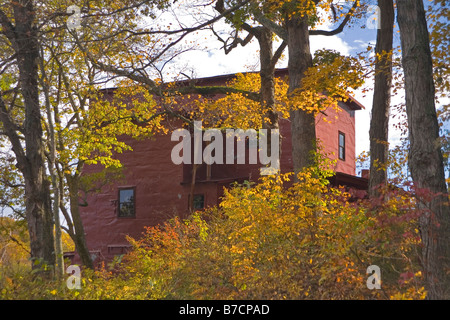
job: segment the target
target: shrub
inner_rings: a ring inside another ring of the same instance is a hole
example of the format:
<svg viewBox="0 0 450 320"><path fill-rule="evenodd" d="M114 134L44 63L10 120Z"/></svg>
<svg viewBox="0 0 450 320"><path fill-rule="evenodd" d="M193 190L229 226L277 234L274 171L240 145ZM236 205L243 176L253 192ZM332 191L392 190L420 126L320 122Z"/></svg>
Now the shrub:
<svg viewBox="0 0 450 320"><path fill-rule="evenodd" d="M414 203L407 193L397 190L385 194L387 200L380 204L376 201L362 200L351 202L349 193L328 186L329 171L311 167L298 175L298 182L288 189L284 186L290 179L290 174L264 178L256 185L246 183L227 190L220 207L196 214L184 221L174 219L159 227L147 228L145 235L139 240L130 239L134 249L127 257L125 267L130 274L151 284L151 297L161 299L355 299L424 298L418 261L420 242L415 222L419 214L414 208ZM379 265L382 273L382 290L368 290L366 283L368 276L365 271L371 265Z"/></svg>

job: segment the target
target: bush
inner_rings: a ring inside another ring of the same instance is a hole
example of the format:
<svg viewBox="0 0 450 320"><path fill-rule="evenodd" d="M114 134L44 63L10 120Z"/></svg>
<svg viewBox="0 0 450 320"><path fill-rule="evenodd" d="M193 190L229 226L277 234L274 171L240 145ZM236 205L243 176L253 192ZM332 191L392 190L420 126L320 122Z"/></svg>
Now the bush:
<svg viewBox="0 0 450 320"><path fill-rule="evenodd" d="M124 265L129 274L143 280L145 286L151 285L151 298L166 299L377 299L424 298L418 261L420 242L415 222L419 214L414 209L414 203L408 195L397 190L386 195L387 201L380 203L367 200L351 201L348 193L328 186L328 171L311 168L298 174L298 182L288 189L283 186L289 181L290 175L281 175L264 179L257 185L246 184L238 185L227 191L220 207L196 214L185 221L174 219L159 227L148 228L142 239L138 240L129 239L135 249L128 255ZM382 273L382 290L369 290L365 282L369 276L366 271L371 264L379 266Z"/></svg>
<svg viewBox="0 0 450 320"><path fill-rule="evenodd" d="M383 190L383 201L363 199L355 200L346 191L328 186L328 178L332 173L318 166L304 170L297 175L297 182L291 184L292 173L262 178L258 184L244 183L227 190L219 208L214 208L194 214L184 221L175 218L155 227L148 227L140 239L128 239L134 248L120 261L95 271L83 270L81 290L67 290L65 280L46 282L28 277L14 278L1 294L2 298L87 299L423 299L425 295L419 263L420 241L416 222L421 213L415 209L415 199L401 189ZM369 290L367 286L367 268L372 265L380 266L381 273L381 290Z"/></svg>

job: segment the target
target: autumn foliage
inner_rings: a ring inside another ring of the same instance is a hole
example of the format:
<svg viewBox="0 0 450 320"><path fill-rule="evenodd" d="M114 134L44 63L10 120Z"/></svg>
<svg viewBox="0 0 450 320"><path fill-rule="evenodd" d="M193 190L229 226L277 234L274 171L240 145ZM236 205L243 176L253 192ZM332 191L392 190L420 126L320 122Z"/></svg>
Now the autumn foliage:
<svg viewBox="0 0 450 320"><path fill-rule="evenodd" d="M165 299L395 299L407 298L419 299L424 297L417 257L420 249L420 241L415 222L419 214L408 196L399 191L391 192L388 201L381 203L365 200L352 201L350 193L329 186L327 178L333 173L316 167L302 171L298 176L299 182L287 187L292 176L288 174L265 178L258 185L244 184L228 190L219 208L196 214L185 222L175 219L159 227L149 227L141 240L129 239L135 248L126 258L125 269L131 279L145 279L145 286L151 285L148 298ZM378 265L382 271L382 290L368 290L366 268L371 265Z"/></svg>
<svg viewBox="0 0 450 320"><path fill-rule="evenodd" d="M64 279L42 279L37 269L30 271L24 226L7 219L0 220L0 299L346 299L423 299L426 295L421 267L421 244L418 220L429 213L424 205L434 196L424 189L416 189L401 177L402 185L393 182L380 190L379 197L368 199L347 189L329 186L332 164L318 156L315 165L305 168L295 178L291 172L265 177L256 183L237 184L226 190L220 206L195 213L185 220L175 218L157 226L148 227L140 239L129 239L133 249L124 256L95 270L82 270L82 289L69 290ZM153 4L160 10L171 2L158 1L140 10L132 10L115 20L113 15L122 13L121 5L132 5L133 1L103 3L94 1L93 7L108 8L113 12L101 19L93 13L86 17L87 26L67 54L66 46L68 34L52 31L53 27L41 30L51 35L51 59L43 64L42 71L48 70L48 80L41 78L49 110L54 112L56 134L59 141L56 159L66 180L78 179L83 164L100 164L107 167L120 167L120 162L112 156L131 149L120 137L146 138L169 129L163 126L163 120L176 115L184 120L201 119L206 127L260 128L270 122L267 114L274 113L281 118L288 118L291 111L302 110L315 115L329 108L337 108L339 102L347 99L348 90L362 87L366 73L357 58L343 56L329 49L316 52L312 65L303 75L301 86L288 94L288 84L282 79L274 79L275 106L267 106L261 97L261 77L256 73L239 74L222 95L200 96L200 88L177 88L158 79L154 81L136 74L141 65L151 66L166 58L167 51L188 33L173 41L176 31L162 30L152 35L152 30L135 29L136 19L142 17L155 18ZM311 1L290 2L270 0L239 8L232 18L234 25L241 27L253 10L260 11L276 23L298 15L307 15L312 34L320 24L319 8L334 15L334 20L344 17L339 6L334 6L332 1ZM449 25L442 20L448 16L448 7L440 0L434 0L442 5L442 10L430 9L429 16L437 98L445 98L449 88L448 37L443 36ZM118 81L113 102L94 94L102 83L95 80L101 72L129 78ZM12 88L16 69L2 75L0 86L5 101L17 99ZM381 271L381 290L367 288L367 267L377 265ZM54 9L50 3L38 10L38 16L45 16ZM444 105L439 115L445 122L450 117L448 105ZM389 169L395 174L403 175L404 163L397 162L397 166ZM16 122L22 124L22 105L18 108ZM74 208L78 203L78 188L73 187ZM63 78L71 69L79 71L73 77ZM189 108L183 109L182 99L190 100ZM183 95L182 89L192 89L192 96ZM65 4L55 4L64 13ZM65 184L61 181L61 190L65 191ZM128 28L139 31L128 33ZM46 82L56 85L50 88Z"/></svg>
<svg viewBox="0 0 450 320"><path fill-rule="evenodd" d="M282 174L263 178L258 184L246 183L227 189L220 207L196 213L184 221L176 218L154 227L148 227L140 239L128 239L134 248L120 261L93 272L87 270L83 273L81 290L69 290L62 285L48 284L47 298L108 299L423 299L425 295L419 261L420 239L416 223L422 212L417 211L412 195L400 188L383 191L383 200L356 199L350 192L330 186L328 178L333 174L322 159L320 164L304 170L298 174L298 183L291 183L292 174ZM369 276L366 271L371 264L381 268L381 290L369 290L366 283Z"/></svg>

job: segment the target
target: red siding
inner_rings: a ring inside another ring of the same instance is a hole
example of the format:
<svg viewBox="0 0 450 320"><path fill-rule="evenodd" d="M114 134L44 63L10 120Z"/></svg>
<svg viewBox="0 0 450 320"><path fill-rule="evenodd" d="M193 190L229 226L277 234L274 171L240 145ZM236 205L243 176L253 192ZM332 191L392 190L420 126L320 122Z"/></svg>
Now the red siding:
<svg viewBox="0 0 450 320"><path fill-rule="evenodd" d="M338 112L333 108L326 109L325 114L319 114L316 119L316 131L317 139L321 141L325 154L329 154L330 159L338 159L335 168L335 171L344 173L354 175L356 167L355 160L355 119L354 112L356 111L351 110L343 104L341 104L342 111ZM338 157L338 133L341 132L345 134L346 152L345 161L339 160Z"/></svg>
<svg viewBox="0 0 450 320"><path fill-rule="evenodd" d="M136 141L129 138L124 138L132 145L133 151L118 156L124 167L125 180L111 186L104 187L100 193L93 194L88 197L88 206L81 207L82 219L84 224L89 249L99 255L101 259L109 259L118 254L124 253L128 244L125 236L139 237L145 226L155 225L175 215L186 216L187 212L190 189L190 167L186 165L174 165L171 160L171 150L178 142L171 142L170 134L156 136L152 139ZM334 109L326 110L326 117L331 123L323 121L324 114L320 114L317 118L317 137L322 143L325 152L332 154L330 158L336 158L338 153L338 131L344 132L346 136L346 161L338 160L335 168L336 172L341 172L353 176L355 172L355 127L354 106L341 104L343 110L337 114ZM194 194L204 194L206 207L216 205L224 187L234 180L257 179L258 171L258 166L252 165L212 165L212 181L207 181L200 167ZM118 187L136 186L136 216L132 218L120 218L117 213ZM283 137L282 148L281 168L283 172L292 171L292 162L291 149L292 145L289 120L280 120L280 130ZM98 170L97 166L87 166L86 172Z"/></svg>

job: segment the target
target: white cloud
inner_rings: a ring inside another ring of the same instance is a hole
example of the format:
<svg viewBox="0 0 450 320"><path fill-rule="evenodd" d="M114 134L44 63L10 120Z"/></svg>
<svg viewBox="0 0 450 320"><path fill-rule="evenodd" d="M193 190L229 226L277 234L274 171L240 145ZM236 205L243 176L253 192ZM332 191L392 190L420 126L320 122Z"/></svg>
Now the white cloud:
<svg viewBox="0 0 450 320"><path fill-rule="evenodd" d="M207 43L209 50L195 50L184 53L179 59L176 59L176 64L182 67L188 66L194 70L197 77L206 77L218 75L258 70L259 62L259 47L257 42L253 41L244 47L239 46L233 50L227 55L220 49L221 43L209 37ZM345 55L349 54L353 48L346 42L337 36L315 36L310 38L310 45L312 53L320 49L333 49L338 51ZM287 58L279 63L278 67L287 67ZM288 56L288 50L285 50L285 56Z"/></svg>
<svg viewBox="0 0 450 320"><path fill-rule="evenodd" d="M349 55L351 50L355 49L349 45L346 41L337 36L310 36L310 42L311 52L313 53L319 49L332 49L338 51L344 55Z"/></svg>
<svg viewBox="0 0 450 320"><path fill-rule="evenodd" d="M219 75L243 72L248 71L250 66L258 62L258 45L254 42L250 43L245 47L237 47L228 54L226 55L220 47L218 42L211 41L213 48L206 50L194 50L183 54L176 62L182 67L186 67L193 70L196 77L207 77Z"/></svg>

